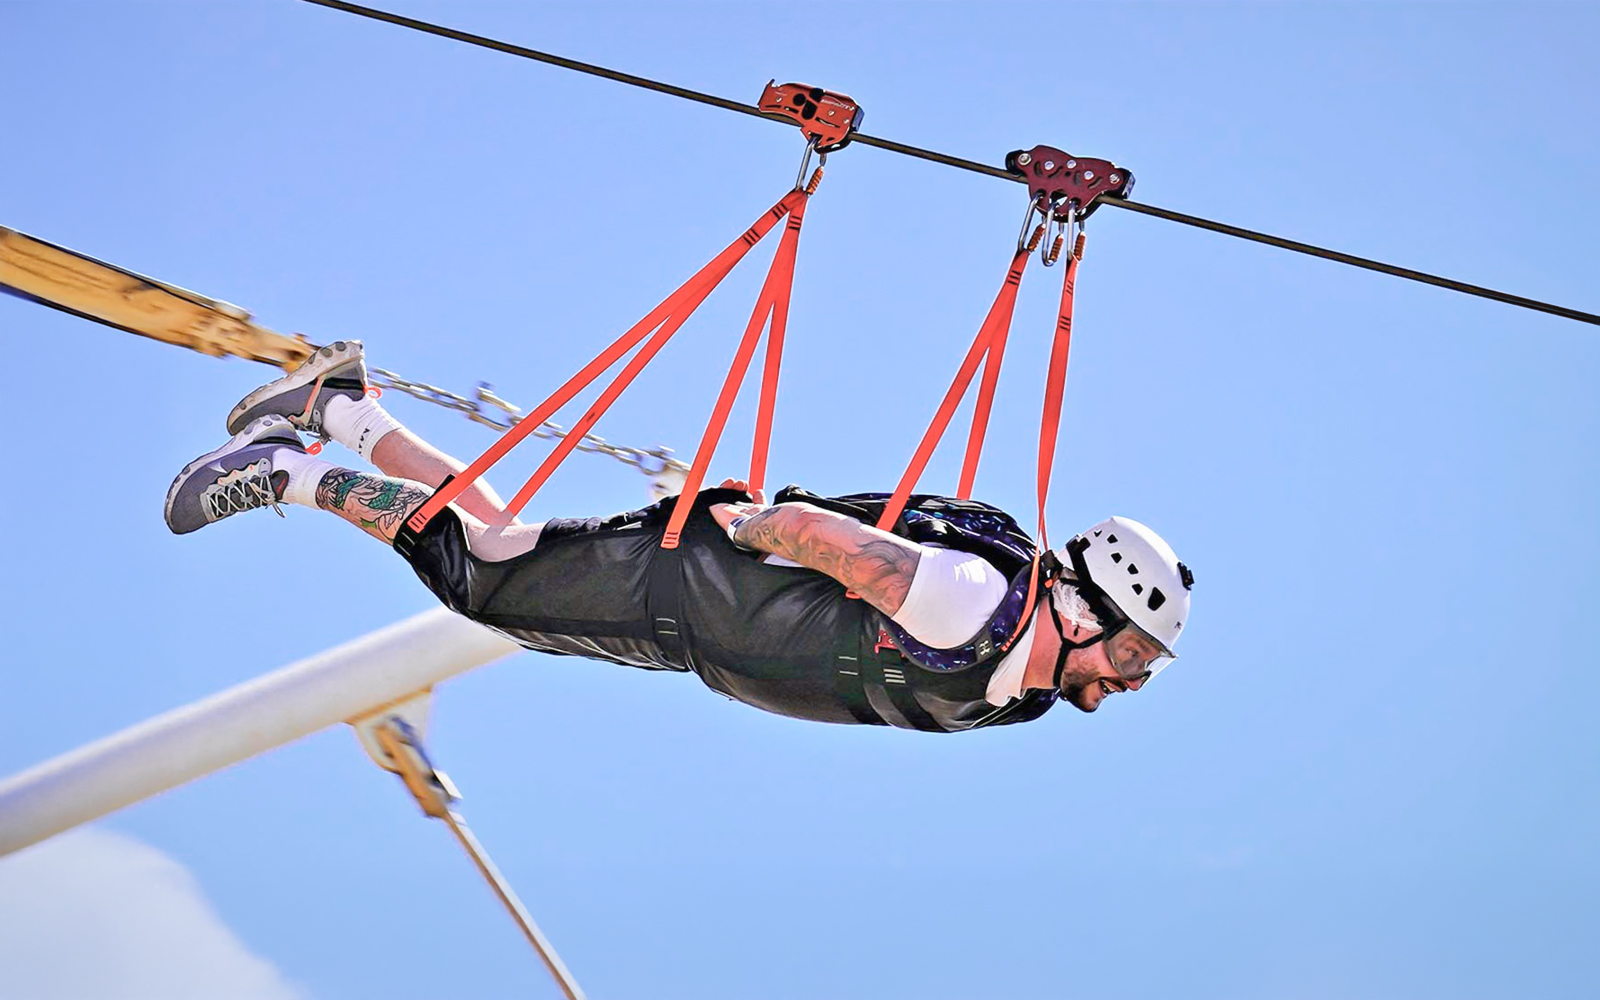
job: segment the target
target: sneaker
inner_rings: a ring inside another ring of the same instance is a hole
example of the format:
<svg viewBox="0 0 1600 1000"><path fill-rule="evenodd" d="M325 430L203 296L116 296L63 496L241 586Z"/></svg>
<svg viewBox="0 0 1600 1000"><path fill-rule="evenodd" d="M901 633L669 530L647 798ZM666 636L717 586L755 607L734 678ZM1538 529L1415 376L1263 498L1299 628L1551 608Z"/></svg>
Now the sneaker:
<svg viewBox="0 0 1600 1000"><path fill-rule="evenodd" d="M328 400L336 396L344 396L360 401L368 388L362 341L348 340L321 347L294 371L251 392L232 409L227 424L228 433L237 434L255 419L271 414L287 418L297 429L326 438L323 428L323 413Z"/></svg>
<svg viewBox="0 0 1600 1000"><path fill-rule="evenodd" d="M252 422L222 447L193 461L176 477L166 497L165 520L175 534L189 533L233 514L270 505L283 517L279 502L289 473L274 470L271 456L276 449L287 448L304 453L305 447L289 420L277 415L268 415Z"/></svg>

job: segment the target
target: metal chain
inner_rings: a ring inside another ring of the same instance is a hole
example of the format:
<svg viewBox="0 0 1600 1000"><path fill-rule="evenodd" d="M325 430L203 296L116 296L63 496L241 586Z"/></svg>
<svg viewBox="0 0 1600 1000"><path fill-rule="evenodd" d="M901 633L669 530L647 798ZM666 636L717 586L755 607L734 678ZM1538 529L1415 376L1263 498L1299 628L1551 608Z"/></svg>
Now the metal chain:
<svg viewBox="0 0 1600 1000"><path fill-rule="evenodd" d="M459 412L474 422L504 432L521 421L523 410L497 395L489 384L481 382L477 385L474 398L468 398L439 387L409 380L391 371L374 367L369 377L370 384L385 390L394 390L424 401ZM670 476L681 477L689 471L690 465L673 457L673 450L664 446L646 449L614 444L594 434L584 434L575 450L606 455L653 477ZM568 436L568 429L547 419L530 434L543 439L560 439Z"/></svg>

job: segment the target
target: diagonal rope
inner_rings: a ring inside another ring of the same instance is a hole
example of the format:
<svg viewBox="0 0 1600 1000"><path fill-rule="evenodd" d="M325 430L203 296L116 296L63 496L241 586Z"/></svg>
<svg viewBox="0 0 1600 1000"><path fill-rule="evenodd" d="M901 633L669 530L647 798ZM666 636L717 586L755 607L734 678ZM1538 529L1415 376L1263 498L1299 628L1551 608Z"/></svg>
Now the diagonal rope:
<svg viewBox="0 0 1600 1000"><path fill-rule="evenodd" d="M1304 243L1150 205L1119 199L1103 199L1099 204L1388 275L1599 326L1600 315ZM409 17L340 0L304 0L307 2L434 35L763 119L788 122L763 115L755 106ZM862 133L852 135L853 142L1020 184L1024 179L998 167Z"/></svg>

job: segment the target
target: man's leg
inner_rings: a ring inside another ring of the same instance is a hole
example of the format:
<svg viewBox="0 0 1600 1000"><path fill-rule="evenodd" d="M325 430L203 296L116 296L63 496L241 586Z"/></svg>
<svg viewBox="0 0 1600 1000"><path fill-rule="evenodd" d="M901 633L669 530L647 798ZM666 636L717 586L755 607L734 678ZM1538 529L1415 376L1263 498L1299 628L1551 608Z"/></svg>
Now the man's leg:
<svg viewBox="0 0 1600 1000"><path fill-rule="evenodd" d="M276 457L279 465L288 468L291 479L317 477L309 505L337 515L391 546L403 523L433 495L433 488L417 481L362 472L284 453ZM457 515L466 530L469 550L483 560L500 561L525 553L536 546L542 525L491 525L458 508ZM293 503L302 495L302 483L293 483L294 489L286 488L282 498Z"/></svg>
<svg viewBox="0 0 1600 1000"><path fill-rule="evenodd" d="M422 502L414 499L422 486L424 500L450 475L459 475L467 466L417 436L387 413L376 400L335 398L326 406L325 427L332 439L362 453L384 476L376 476L347 469L329 470L317 489L315 505L334 512L391 542L402 521ZM524 524L505 515L504 502L481 477L453 502L468 532L469 549L480 558L497 561L528 551L537 543L542 524ZM390 511L409 507L397 520ZM386 526L378 530L366 526L370 524Z"/></svg>
<svg viewBox="0 0 1600 1000"><path fill-rule="evenodd" d="M335 396L326 401L322 424L323 431L334 441L354 451L388 477L411 480L435 489L448 477L465 471L465 464L433 446L405 427L372 398ZM483 523L495 523L504 520L504 502L484 479L480 478L457 498L455 505Z"/></svg>
<svg viewBox="0 0 1600 1000"><path fill-rule="evenodd" d="M328 437L376 465L384 477L341 468L303 456L284 454L285 469L296 472L308 461L319 466L294 475L295 484L284 499L327 509L390 543L406 517L424 500L450 475L459 474L466 466L406 429L369 396L362 343L342 340L317 350L299 369L248 394L233 410L228 429L238 431L249 421L273 414L287 419L298 429ZM471 550L482 559L499 560L526 552L537 542L540 525L524 525L505 516L504 503L486 481L478 479L453 502L468 531ZM338 481L323 491L318 479L336 474Z"/></svg>
<svg viewBox="0 0 1600 1000"><path fill-rule="evenodd" d="M239 512L270 506L282 513L280 504L295 504L328 510L391 546L403 523L434 494L433 488L422 483L339 467L307 454L296 429L283 416L267 415L253 421L223 446L191 462L173 482L166 500L166 521L175 533L188 533ZM469 549L482 560L501 561L531 550L537 542L541 525L490 526L465 511L456 511L466 531Z"/></svg>

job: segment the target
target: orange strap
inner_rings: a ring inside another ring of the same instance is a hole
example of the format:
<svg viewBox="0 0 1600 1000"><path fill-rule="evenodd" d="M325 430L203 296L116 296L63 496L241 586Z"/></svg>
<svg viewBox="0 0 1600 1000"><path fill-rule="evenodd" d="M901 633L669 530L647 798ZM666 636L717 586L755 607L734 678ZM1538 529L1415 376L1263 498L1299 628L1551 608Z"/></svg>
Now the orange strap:
<svg viewBox="0 0 1600 1000"><path fill-rule="evenodd" d="M1084 240L1080 234L1067 264L1047 375L1039 439L1037 490L1039 548L1048 548L1045 520L1045 508L1049 490L1058 434L1070 350L1076 274L1083 250Z"/></svg>
<svg viewBox="0 0 1600 1000"><path fill-rule="evenodd" d="M699 492L721 436L769 316L772 321L765 366L749 480L752 491L760 488L764 479L771 420L799 237L809 196L804 196L791 210L787 226L701 440L680 496L692 498ZM660 547L676 548L693 503L680 502L674 506Z"/></svg>
<svg viewBox="0 0 1600 1000"><path fill-rule="evenodd" d="M791 213L786 232L780 245L767 283L771 285L780 265L785 269L773 300L771 325L766 341L763 375L754 433L748 482L753 493L764 487L774 408L781 366L798 240L808 199Z"/></svg>
<svg viewBox="0 0 1600 1000"><path fill-rule="evenodd" d="M973 418L958 494L963 500L969 496L983 442L994 391L1021 277L1031 254L1031 248L1020 251L1013 260L1005 282L913 458L876 526L882 530L892 530L977 370L978 363L987 355L988 361ZM1085 242L1080 232L1065 269L1061 299L1046 380L1040 427L1037 473L1037 548L1031 567L1026 606L1031 607L1039 590L1040 555L1049 548L1045 515L1059 428L1070 349L1076 275ZM1017 626L1019 634L1032 616L1024 616Z"/></svg>
<svg viewBox="0 0 1600 1000"><path fill-rule="evenodd" d="M507 507L507 519L515 516L603 413L721 281L777 223L805 201L806 193L796 190L787 195L722 252L516 424L461 473L445 484L405 522L410 531L420 532L432 518L596 378L652 332L656 332L566 436Z"/></svg>
<svg viewBox="0 0 1600 1000"><path fill-rule="evenodd" d="M974 418L963 469L960 496L968 495L982 445L1000 359L1008 333L1020 282L1031 254L1030 249L1021 249L1013 258L1002 287L928 428L876 526L883 530L892 530L971 382L981 361L988 355L989 361Z"/></svg>
<svg viewBox="0 0 1600 1000"><path fill-rule="evenodd" d="M1056 448L1070 350L1076 274L1084 246L1084 237L1080 231L1067 264L1047 375L1039 436L1037 483L1037 531L1038 541L1030 575L1030 583L1025 607L1031 607L1038 591L1040 557L1049 547L1046 524L1046 506ZM1025 616L1018 626L1019 633L1029 619Z"/></svg>
<svg viewBox="0 0 1600 1000"><path fill-rule="evenodd" d="M985 367L974 409L970 431L956 496L961 499L970 498L985 438L995 390L1007 342L1016 291L1013 285L1012 300L1007 304L1004 320L992 329Z"/></svg>

